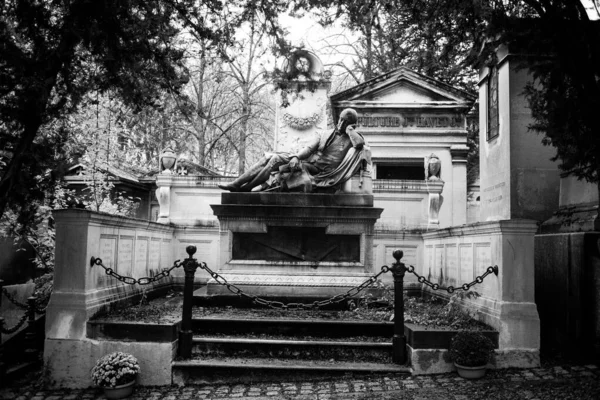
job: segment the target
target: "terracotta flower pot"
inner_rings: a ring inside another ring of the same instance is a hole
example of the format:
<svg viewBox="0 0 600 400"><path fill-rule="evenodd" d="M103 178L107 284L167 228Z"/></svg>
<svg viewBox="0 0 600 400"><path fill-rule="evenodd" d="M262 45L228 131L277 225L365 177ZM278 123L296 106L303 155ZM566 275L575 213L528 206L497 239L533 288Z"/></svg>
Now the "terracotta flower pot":
<svg viewBox="0 0 600 400"><path fill-rule="evenodd" d="M454 364L459 375L460 376L467 379L477 379L482 378L485 374L487 369L485 365L481 366L472 367L462 366L458 364L454 363Z"/></svg>
<svg viewBox="0 0 600 400"><path fill-rule="evenodd" d="M131 382L121 385L113 387L103 387L104 392L106 399L122 399L127 397L132 394L134 388L135 380L132 380Z"/></svg>

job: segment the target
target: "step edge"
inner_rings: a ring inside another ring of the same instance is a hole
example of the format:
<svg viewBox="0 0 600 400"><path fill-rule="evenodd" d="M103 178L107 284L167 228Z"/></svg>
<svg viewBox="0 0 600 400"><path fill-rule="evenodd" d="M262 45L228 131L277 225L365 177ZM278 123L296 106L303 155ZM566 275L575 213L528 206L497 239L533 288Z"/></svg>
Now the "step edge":
<svg viewBox="0 0 600 400"><path fill-rule="evenodd" d="M303 319L272 319L260 318L256 319L238 318L240 319L232 318L208 317L195 318L192 318L192 322L210 321L211 322L225 322L223 321L232 322L264 323L289 324L289 323L296 324L309 324L332 325L336 324L343 325L354 325L358 326L369 325L394 326L394 322L382 321L360 321L338 320Z"/></svg>
<svg viewBox="0 0 600 400"><path fill-rule="evenodd" d="M370 342L330 341L291 340L256 339L241 339L219 338L215 338L207 337L209 338L193 337L192 343L213 343L226 344L230 343L239 344L249 344L272 345L290 345L295 346L316 345L321 346L370 347L392 348L392 342Z"/></svg>
<svg viewBox="0 0 600 400"><path fill-rule="evenodd" d="M251 363L240 364L230 363L226 361L219 362L209 361L172 361L172 369L205 368L220 368L243 369L265 369L270 370L275 369L280 370L282 369L312 371L310 370L323 371L336 371L355 372L359 371L372 372L403 372L410 373L410 367L405 365L396 365L370 363L365 366L365 363L358 363L353 365L352 363L345 363L341 365L294 365L287 363L275 363L271 364ZM348 368L352 365L352 369Z"/></svg>

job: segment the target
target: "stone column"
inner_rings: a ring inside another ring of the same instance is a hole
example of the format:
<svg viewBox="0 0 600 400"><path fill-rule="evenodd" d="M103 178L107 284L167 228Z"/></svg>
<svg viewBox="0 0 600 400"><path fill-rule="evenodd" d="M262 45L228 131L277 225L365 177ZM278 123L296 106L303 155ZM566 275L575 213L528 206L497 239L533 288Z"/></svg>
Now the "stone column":
<svg viewBox="0 0 600 400"><path fill-rule="evenodd" d="M156 184L158 188L156 190L156 196L160 207L157 221L156 222L164 224L168 224L170 221L170 210L171 204L170 200L171 188L173 181L173 175L169 174L157 174Z"/></svg>
<svg viewBox="0 0 600 400"><path fill-rule="evenodd" d="M468 147L465 145L453 145L450 150L452 161L452 226L467 224L467 161Z"/></svg>

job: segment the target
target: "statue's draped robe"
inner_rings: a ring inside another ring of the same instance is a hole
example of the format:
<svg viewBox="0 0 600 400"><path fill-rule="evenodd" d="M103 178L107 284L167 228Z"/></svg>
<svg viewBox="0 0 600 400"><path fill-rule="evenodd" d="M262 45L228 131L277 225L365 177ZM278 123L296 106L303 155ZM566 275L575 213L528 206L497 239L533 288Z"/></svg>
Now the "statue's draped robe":
<svg viewBox="0 0 600 400"><path fill-rule="evenodd" d="M348 127L348 135L341 137L334 132L330 135L324 137L319 140L300 153L299 158L307 154L311 155L301 165L301 171L290 171L287 165L280 167L279 182L286 190L301 190L305 192L311 192L315 190L338 187L353 176L365 169L371 163L369 148L365 146L364 137Z"/></svg>

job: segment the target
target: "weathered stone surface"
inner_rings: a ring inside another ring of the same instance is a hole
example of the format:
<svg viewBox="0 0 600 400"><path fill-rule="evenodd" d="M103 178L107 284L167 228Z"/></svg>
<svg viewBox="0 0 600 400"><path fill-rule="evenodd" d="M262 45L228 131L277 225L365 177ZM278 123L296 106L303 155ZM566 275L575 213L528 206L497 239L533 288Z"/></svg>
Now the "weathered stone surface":
<svg viewBox="0 0 600 400"><path fill-rule="evenodd" d="M529 134L529 126L533 120L523 92L525 86L531 79L530 73L524 68L514 67L521 62L517 55L509 55L507 47L503 46L498 50L497 81L497 111L500 123L497 136L490 138L486 131L488 124L487 100L490 69L486 66L480 70L480 99L484 99L479 115L479 126L483 128L479 137L480 146L481 221L503 220L519 218L543 221L549 218L558 207L560 172L556 163L551 160L555 152L553 148L542 144L539 136Z"/></svg>
<svg viewBox="0 0 600 400"><path fill-rule="evenodd" d="M237 204L250 205L271 205L294 206L346 206L369 207L373 207L373 195L361 194L343 194L291 193L254 192L250 193L221 193L221 205Z"/></svg>
<svg viewBox="0 0 600 400"><path fill-rule="evenodd" d="M242 219L262 219L266 220L278 218L282 218L292 220L298 220L308 222L305 226L309 225L311 220L315 222L324 219L344 218L348 220L365 220L370 219L374 221L381 215L382 209L370 207L316 206L296 206L266 205L248 205L236 204L234 205L211 205L215 213L219 218L226 217L238 217Z"/></svg>
<svg viewBox="0 0 600 400"><path fill-rule="evenodd" d="M2 292L0 295L4 297L0 309L0 314L4 319L5 328L11 328L17 324L26 311L14 304L9 299L8 300ZM11 285L7 285L3 287L16 301L22 304L27 304L27 298L33 295L35 287L35 283L31 282L29 283ZM2 344L6 341L28 326L26 322L22 328L11 334L7 334L1 333Z"/></svg>
<svg viewBox="0 0 600 400"><path fill-rule="evenodd" d="M140 364L141 372L138 377L137 383L142 386L171 385L171 365L174 343L131 342L84 340L60 340L50 339L45 341L44 352L44 364L52 376L51 383L53 387L78 388L84 388L92 386L90 374L97 360L106 354L116 351L121 351L129 353L135 356Z"/></svg>
<svg viewBox="0 0 600 400"><path fill-rule="evenodd" d="M372 206L372 195L345 195L262 193L224 193L222 197L222 204L211 205L220 223L220 272L230 282L244 286L255 295L280 295L284 293L299 295L311 295L320 294L325 297L337 294L343 286L349 288L361 283L374 273L373 254L373 235L375 222L383 210ZM227 294L226 289L209 281L207 291L208 295Z"/></svg>
<svg viewBox="0 0 600 400"><path fill-rule="evenodd" d="M485 278L482 283L472 288L482 295L476 299L465 300L466 306L477 309L478 318L499 331L499 350L514 350L539 353L540 343L540 322L534 298L534 235L537 229L536 221L524 220L504 220L493 222L484 222L476 224L444 229L424 234L425 258L424 269L416 271L422 275L431 276L433 281L445 287L451 285L458 286L473 281L475 277L483 275L489 266L497 265L499 269L498 277L492 273ZM458 263L462 268L451 268L455 261L449 254L459 258ZM449 295L437 292L442 296Z"/></svg>

